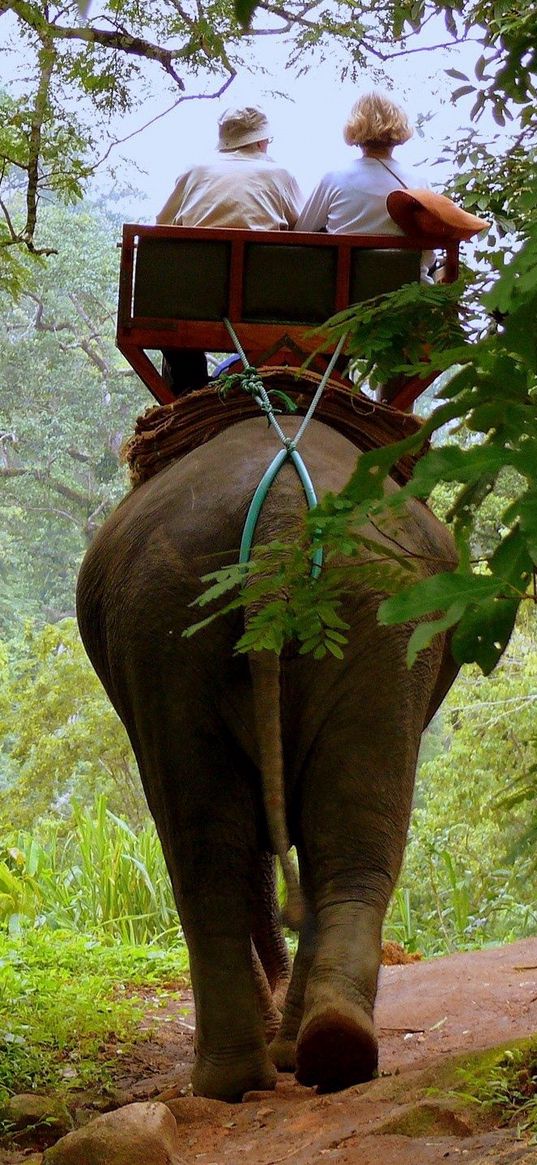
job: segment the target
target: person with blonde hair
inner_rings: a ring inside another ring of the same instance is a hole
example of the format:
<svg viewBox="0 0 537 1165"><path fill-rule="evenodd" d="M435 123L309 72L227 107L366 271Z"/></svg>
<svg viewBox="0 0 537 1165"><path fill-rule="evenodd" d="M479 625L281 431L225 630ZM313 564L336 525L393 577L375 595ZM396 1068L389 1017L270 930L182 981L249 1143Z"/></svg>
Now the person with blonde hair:
<svg viewBox="0 0 537 1165"><path fill-rule="evenodd" d="M360 155L352 161L348 167L325 174L307 200L297 221L295 230L316 232L325 230L329 233L404 234L401 229L390 216L386 207L386 196L396 188L428 185L415 170L403 166L392 157L394 149L408 141L413 131L403 110L387 96L376 90L359 98L353 106L343 131L345 143L360 148Z"/></svg>

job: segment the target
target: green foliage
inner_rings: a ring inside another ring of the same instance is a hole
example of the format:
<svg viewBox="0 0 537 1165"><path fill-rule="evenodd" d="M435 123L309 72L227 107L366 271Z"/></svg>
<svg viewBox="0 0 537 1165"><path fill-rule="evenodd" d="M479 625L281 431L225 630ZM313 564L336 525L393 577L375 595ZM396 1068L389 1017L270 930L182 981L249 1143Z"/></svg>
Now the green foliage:
<svg viewBox="0 0 537 1165"><path fill-rule="evenodd" d="M502 1125L516 1124L521 1133L537 1135L537 1043L533 1038L496 1052L485 1054L459 1070L460 1082L455 1091L461 1093L494 1115L495 1120Z"/></svg>
<svg viewBox="0 0 537 1165"><path fill-rule="evenodd" d="M425 429L434 432L448 419L461 421L485 443L464 449L435 449L418 465L412 481L400 495L426 497L440 480L456 480L464 485L450 513L460 555L460 569L469 587L460 611L453 612L453 581L438 576L444 592L430 609L450 610L456 615L457 630L453 638L453 652L460 662L476 661L486 674L492 669L506 647L520 603L525 599L537 560L537 428L535 416L535 395L537 387L537 348L531 323L537 311L537 231L508 265L490 293L484 297L485 307L506 316L501 328L480 343L469 347L466 360L459 350L453 358L462 365L443 394L449 402L438 409ZM501 517L504 531L494 551L472 569L470 541L475 515L494 486L498 474L508 466L519 475L520 489ZM407 590L380 610L380 617L389 620L410 618L423 611L423 583L418 583L412 596Z"/></svg>
<svg viewBox="0 0 537 1165"><path fill-rule="evenodd" d="M153 823L149 821L135 832L124 819L111 812L104 796L100 794L88 810L75 805L70 830L66 835L58 822L40 822L31 832L5 833L0 850L0 925L12 935L34 926L95 936L101 943L150 944L156 942L164 947L176 946L180 933L175 904L160 844Z"/></svg>
<svg viewBox="0 0 537 1165"><path fill-rule="evenodd" d="M91 940L64 932L27 931L23 938L6 938L0 932L0 1101L15 1092L53 1090L57 1096L68 1096L72 1090L95 1087L101 1090L112 1085L122 1066L122 1059L136 1042L150 1035L150 1026L143 1030L140 1021L147 1011L147 1002L141 988L151 986L152 994L163 998L173 994L186 968L184 947L166 952L148 947L103 947Z"/></svg>
<svg viewBox="0 0 537 1165"><path fill-rule="evenodd" d="M142 109L147 90L163 92L163 109L197 97L218 96L227 89L243 66L256 29L248 27L254 5L245 0L237 13L232 0L210 0L188 7L163 2L152 4L150 20L145 6L131 0L117 0L103 4L96 20L90 7L81 8L77 0L59 4L43 0L10 0L10 51L18 67L15 98L1 94L2 110L0 137L0 208L4 214L5 191L24 180L26 198L6 219L10 243L46 254L62 245L59 234L40 243L35 236L40 202L51 193L67 204L81 197L86 181L118 145L109 128L118 115ZM280 37L294 30L291 58L301 69L303 52L318 49L325 56L330 42L340 38L353 68L365 61L370 42L373 49L387 28L386 18L380 12L372 22L368 4L362 4L370 19L364 24L355 9L351 20L346 3L337 3L329 14L318 3L309 17L299 0L291 0L285 15L277 9L262 34ZM201 73L200 94L195 94L196 79ZM213 79L213 92L207 93L207 79Z"/></svg>
<svg viewBox="0 0 537 1165"><path fill-rule="evenodd" d="M312 652L315 659L321 659L328 653L342 660L348 625L341 613L343 595L349 586L349 575L354 590L363 585L396 590L403 576L406 580L413 567L402 554L385 542L380 550L374 539L358 538L355 530L347 529L345 539L327 549L327 559L330 564L343 554L350 560L333 565L318 578L311 576L311 563L317 544L314 538L307 549L299 543L288 544L277 541L256 549L256 561L224 568L206 576L201 580L211 584L195 602L202 607L218 601L232 590L240 589L231 600L204 619L192 625L184 634L188 637L201 630L222 615L241 608L246 610L246 630L236 644L236 651L244 652L264 650L281 651L285 642L293 638L298 641L300 654Z"/></svg>
<svg viewBox="0 0 537 1165"><path fill-rule="evenodd" d="M256 0L207 0L189 8L161 1L152 3L150 21L145 6L128 0L102 4L97 21L90 6L71 0L63 4L10 0L10 19L16 24L9 45L13 59L20 65L15 97L1 94L0 143L3 188L25 181L27 197L9 221L9 242L46 252L61 245L60 235L50 236L41 244L34 239L44 193L69 202L80 197L89 176L108 159L117 144L109 131L113 118L143 108L146 91L163 90L163 108L196 98L195 79L201 75L200 96L216 96L226 91L242 68L252 68L246 54L257 36L285 39L289 67L300 75L319 61L330 60L341 77L362 81L364 70L384 66L389 76L389 59L408 50L429 51L419 40L420 30L442 13L449 38L458 43L468 36L481 39L483 51L477 61L474 78L449 69L458 86L454 94L475 93L474 117L491 105L498 124L505 124L515 103L524 131L535 129L535 18L533 6L505 5L494 0L384 0L373 5L364 0L349 7L345 0L337 0L328 7L318 0L304 6L300 0L288 0L284 8L265 2L261 19L256 19ZM214 78L214 91L207 94L207 78ZM460 197L474 197L472 187Z"/></svg>
<svg viewBox="0 0 537 1165"><path fill-rule="evenodd" d="M23 639L5 645L0 661L0 772L4 785L0 820L6 828L29 828L38 819L53 814L68 823L74 801L86 808L92 805L96 792L107 791L112 810L127 814L133 825L143 822L147 812L128 738L87 659L73 619L37 630L28 625Z"/></svg>
<svg viewBox="0 0 537 1165"><path fill-rule="evenodd" d="M357 384L367 383L375 388L397 373L416 372L425 376L430 375L430 363L424 359L424 346L434 337L435 351L440 354L447 350L450 354L449 361L440 362L440 367L450 367L460 346L465 354L466 339L461 329L457 307L463 288L463 281L447 285L408 284L392 294L380 296L349 308L333 317L318 330L335 345L341 336L347 336L345 351L350 357Z"/></svg>
<svg viewBox="0 0 537 1165"><path fill-rule="evenodd" d="M482 0L477 4L461 4L461 14L467 31L477 22L484 27L483 45L484 51L475 64L476 83L471 82L469 77L455 70L448 70L448 74L465 83L453 93L453 100L471 93L475 94L475 100L471 113L471 118L479 118L487 104L491 105L495 121L500 125L513 120L512 104L520 106L522 125L528 125L534 118L534 104L537 93L535 78L537 67L536 41L537 35L537 14L533 5L523 6L514 4L506 5L495 0Z"/></svg>
<svg viewBox="0 0 537 1165"><path fill-rule="evenodd" d="M534 724L537 653L535 649L535 614L518 630L497 668L486 680L471 669L462 672L424 740L423 758L419 767L414 806L403 870L390 912L387 931L412 950L435 954L512 939L537 932L534 896L535 850L528 833L527 797L535 794L534 771L537 759L537 743ZM526 785L526 797L516 797L521 785Z"/></svg>
<svg viewBox="0 0 537 1165"><path fill-rule="evenodd" d="M313 547L321 541L327 551L322 594L334 610L346 591L357 588L357 572L347 571L343 579L331 562L352 550L358 556L361 526L369 519L375 524L400 509L408 497L427 498L440 483L455 481L463 485L447 517L452 524L460 559L456 573L446 572L408 584L399 570L398 593L379 607L380 621L395 624L441 612L441 616L419 626L409 645L409 665L437 632L455 626L451 647L458 662L477 662L486 675L493 669L508 643L520 604L530 596L528 589L537 561L537 348L533 322L537 316L537 234L535 230L483 298L483 307L502 316L502 324L478 343L445 347L458 324L452 319L452 289L439 287L409 287L350 310L329 322L335 336L349 330L349 351L362 350L364 377L378 366L377 381L402 370L423 371L423 336L433 335L439 318L438 343L429 357L429 369L455 371L442 393L444 400L417 433L397 443L362 455L351 478L339 495L327 497L307 515L306 524ZM234 604L247 606L251 586L271 572L287 599L272 611L272 639L275 646L289 636L300 638L299 625L316 601L315 586L301 590L295 552L278 547L277 555L265 547L250 570L247 586ZM493 550L475 564L471 556L474 523L500 472L514 470L519 489L500 517L502 531ZM415 453L436 431L453 422L463 424L475 440L463 449L456 445L434 448L419 461L409 483L390 498L384 497L384 479L402 454ZM398 355L407 319L409 362ZM385 580L377 579L380 591L393 589L393 565ZM413 312L423 303L423 328L418 327ZM377 543L377 562L386 558L385 542ZM263 616L253 615L250 630L255 630ZM396 321L392 332L390 311Z"/></svg>
<svg viewBox="0 0 537 1165"><path fill-rule="evenodd" d="M49 622L74 611L74 587L79 561L97 526L126 489L126 477L118 462L119 448L148 397L115 348L114 325L118 270L117 240L120 224L93 208L69 212L50 206L42 215L42 229L62 234L62 252L45 262L34 259L34 289L4 311L0 324L0 360L2 364L2 398L0 404L0 464L2 560L0 564L0 632L12 633L26 616Z"/></svg>
<svg viewBox="0 0 537 1165"><path fill-rule="evenodd" d="M485 214L492 223L491 230L477 242L478 257L482 260L485 254L489 264L493 266L496 251L502 239L507 246L512 242L513 232L524 232L534 213L537 200L537 172L534 143L530 138L530 128L523 133L513 131L512 140L506 139L505 132L492 136L473 126L466 129L460 137L444 145L440 160L448 163L453 174L450 184L450 191L461 206L478 216Z"/></svg>

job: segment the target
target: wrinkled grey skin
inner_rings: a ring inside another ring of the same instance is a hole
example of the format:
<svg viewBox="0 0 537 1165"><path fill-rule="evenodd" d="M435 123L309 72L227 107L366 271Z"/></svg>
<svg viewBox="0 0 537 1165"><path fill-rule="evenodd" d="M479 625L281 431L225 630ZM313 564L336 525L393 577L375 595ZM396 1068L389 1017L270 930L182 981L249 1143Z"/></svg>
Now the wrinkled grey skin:
<svg viewBox="0 0 537 1165"><path fill-rule="evenodd" d="M278 446L262 419L239 423L129 494L99 532L82 565L78 590L79 623L88 654L128 732L163 847L189 951L197 1021L197 1047L192 1088L201 1095L237 1101L247 1090L273 1088L277 1069L296 1070L298 1080L324 1090L341 1088L371 1078L378 1060L373 1016L381 949L381 926L403 855L421 733L454 678L455 668L441 637L407 670L405 654L411 627L382 628L375 619L380 596L359 580L342 613L351 625L344 662L289 653L284 658L235 656L232 649L242 629L242 614L233 613L187 641L181 633L195 619L190 604L203 587L199 576L236 559L249 499ZM281 734L289 833L297 848L307 911L279 1032L269 1048L277 1019L270 998L289 973L276 913L271 855L261 788L253 690L264 735L280 732L277 686L281 681ZM314 420L300 447L319 496L342 487L354 467L357 451L346 439ZM450 536L423 505L412 501L392 534L419 558L424 575L451 567L456 562ZM306 503L294 469L283 468L264 508L256 537L259 542L293 537ZM297 422L283 422L292 434Z"/></svg>

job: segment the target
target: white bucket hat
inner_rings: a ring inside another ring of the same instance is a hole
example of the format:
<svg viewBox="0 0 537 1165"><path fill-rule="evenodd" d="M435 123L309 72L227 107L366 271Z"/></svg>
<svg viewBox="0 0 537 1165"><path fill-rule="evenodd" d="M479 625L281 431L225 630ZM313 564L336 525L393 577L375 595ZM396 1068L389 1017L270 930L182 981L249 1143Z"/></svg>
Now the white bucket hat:
<svg viewBox="0 0 537 1165"><path fill-rule="evenodd" d="M269 123L264 113L257 107L246 107L226 110L219 119L218 151L225 151L231 150L270 138L271 132Z"/></svg>

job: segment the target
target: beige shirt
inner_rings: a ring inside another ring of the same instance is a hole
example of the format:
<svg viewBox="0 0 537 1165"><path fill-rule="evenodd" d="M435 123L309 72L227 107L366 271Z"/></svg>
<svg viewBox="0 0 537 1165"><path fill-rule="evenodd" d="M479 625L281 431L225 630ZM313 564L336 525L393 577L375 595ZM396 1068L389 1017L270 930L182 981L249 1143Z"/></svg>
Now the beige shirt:
<svg viewBox="0 0 537 1165"><path fill-rule="evenodd" d="M180 176L171 195L156 218L157 224L174 224L183 226L228 227L258 230L278 230L293 229L303 202L299 187L290 173L261 152L245 149L217 152L213 161L196 165Z"/></svg>

